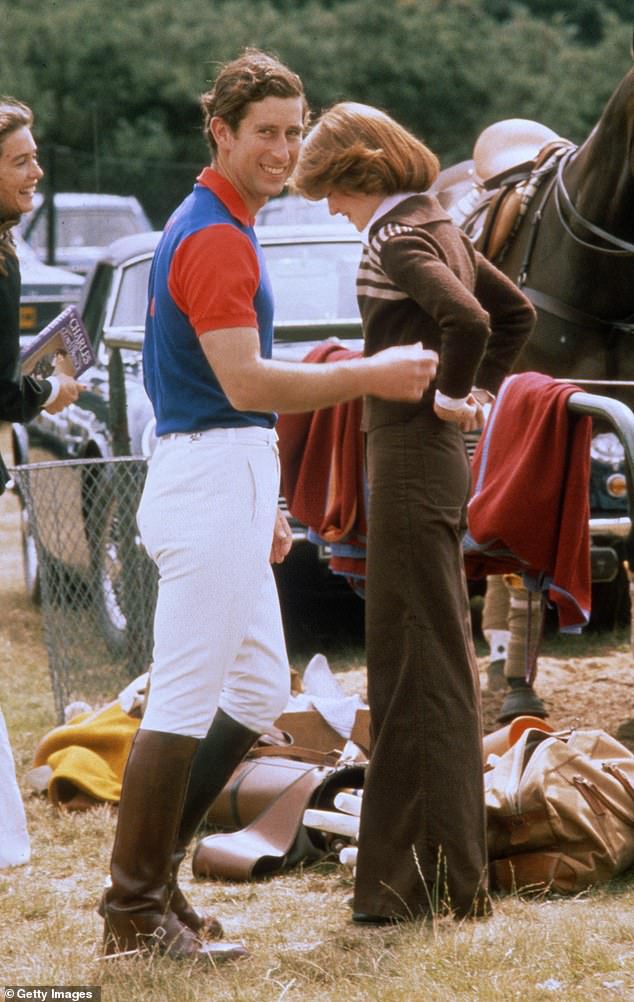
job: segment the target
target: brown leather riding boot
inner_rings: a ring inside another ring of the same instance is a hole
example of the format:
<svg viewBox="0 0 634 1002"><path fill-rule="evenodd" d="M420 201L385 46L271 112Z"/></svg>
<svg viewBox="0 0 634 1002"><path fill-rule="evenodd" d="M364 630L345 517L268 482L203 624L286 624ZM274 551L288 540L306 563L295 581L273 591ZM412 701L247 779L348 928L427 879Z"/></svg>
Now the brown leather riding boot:
<svg viewBox="0 0 634 1002"><path fill-rule="evenodd" d="M105 921L104 956L113 957L130 952L157 950L177 959L193 959L203 957L236 959L247 954L242 945L228 946L214 954L214 944L203 944L190 928L183 924L169 907L169 885L175 841L180 822L185 792L193 758L199 743L197 739L175 734L140 729L137 733L126 765L111 863L111 886L104 892L101 909Z"/></svg>
<svg viewBox="0 0 634 1002"><path fill-rule="evenodd" d="M170 908L184 924L200 936L211 939L220 939L223 934L222 926L214 916L196 911L186 899L177 882L178 871L188 846L211 805L226 784L234 770L260 736L233 719L219 708L206 736L199 744L194 756L178 834L172 859Z"/></svg>

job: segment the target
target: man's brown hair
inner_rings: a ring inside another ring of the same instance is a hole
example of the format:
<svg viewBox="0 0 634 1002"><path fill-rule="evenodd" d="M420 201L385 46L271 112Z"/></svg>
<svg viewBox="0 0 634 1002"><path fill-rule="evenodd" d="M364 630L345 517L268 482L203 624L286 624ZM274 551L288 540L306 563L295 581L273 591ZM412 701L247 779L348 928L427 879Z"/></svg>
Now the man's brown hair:
<svg viewBox="0 0 634 1002"><path fill-rule="evenodd" d="M212 117L221 117L235 134L250 105L271 96L282 98L301 98L304 106L304 120L308 119L308 108L301 79L276 57L257 49L247 48L239 57L223 65L219 71L211 90L201 95L200 102L203 112L203 133L214 156L217 149L210 127Z"/></svg>

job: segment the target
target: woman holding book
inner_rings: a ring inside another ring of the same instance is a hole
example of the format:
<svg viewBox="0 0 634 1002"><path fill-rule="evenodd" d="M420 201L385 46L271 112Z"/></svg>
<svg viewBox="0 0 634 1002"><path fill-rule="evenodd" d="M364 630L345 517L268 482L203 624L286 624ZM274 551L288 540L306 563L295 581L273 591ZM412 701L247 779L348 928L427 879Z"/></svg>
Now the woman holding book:
<svg viewBox="0 0 634 1002"><path fill-rule="evenodd" d="M381 110L346 101L325 112L304 143L294 177L295 187L311 199L327 197L331 214L344 214L366 236L356 284L368 357L389 346L419 342L439 355L438 378L415 404L365 398L369 499L366 595L366 656L373 745L364 787L355 888L353 921L373 925L449 912L457 916L482 916L489 911L479 681L471 631L461 544L471 475L462 432L482 426L483 404L492 399L533 328L534 310L520 291L476 251L427 189L438 174L438 158L421 142Z"/></svg>
<svg viewBox="0 0 634 1002"><path fill-rule="evenodd" d="M76 399L83 386L59 370L48 379L40 380L21 376L19 331L20 269L10 231L22 215L33 208L33 195L43 173L37 161L37 149L31 133L32 113L28 107L10 97L0 97L0 421L29 422L42 408L54 414ZM0 709L0 868L27 862L31 855L24 811L15 776L14 763L4 718ZM0 495L6 485L8 474L0 456Z"/></svg>
<svg viewBox="0 0 634 1002"><path fill-rule="evenodd" d="M77 399L83 386L58 368L49 379L39 380L29 377L22 378L20 371L19 309L21 288L19 264L11 233L21 216L33 209L33 196L43 172L37 160L37 148L31 132L33 118L31 110L25 105L11 97L0 97L0 420L28 422L42 409L55 414Z"/></svg>

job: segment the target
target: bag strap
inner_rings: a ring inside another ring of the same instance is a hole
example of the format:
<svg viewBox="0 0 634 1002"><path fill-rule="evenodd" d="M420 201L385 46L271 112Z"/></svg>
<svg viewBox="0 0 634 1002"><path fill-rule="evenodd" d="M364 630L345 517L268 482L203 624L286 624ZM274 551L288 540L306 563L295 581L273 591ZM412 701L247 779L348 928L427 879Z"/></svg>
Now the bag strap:
<svg viewBox="0 0 634 1002"><path fill-rule="evenodd" d="M602 762L602 769L620 782L626 792L634 802L634 787L627 776L622 770L612 763L608 762Z"/></svg>
<svg viewBox="0 0 634 1002"><path fill-rule="evenodd" d="M322 766L333 766L339 764L341 757L341 752L336 750L325 752L293 745L274 746L258 746L252 749L246 756L247 760L265 758L285 758Z"/></svg>
<svg viewBox="0 0 634 1002"><path fill-rule="evenodd" d="M579 776L574 776L571 781L579 793L586 801L594 812L599 815L605 814L608 811L618 818L623 823L634 828L634 816L629 816L609 800L596 784L589 782L584 778Z"/></svg>
<svg viewBox="0 0 634 1002"><path fill-rule="evenodd" d="M533 592L527 590L528 603L527 610L527 630L525 646L525 668L524 679L529 686L533 686L537 671L539 651L542 643L545 625L546 599L544 592L540 592L538 612L537 629L535 630L533 619Z"/></svg>

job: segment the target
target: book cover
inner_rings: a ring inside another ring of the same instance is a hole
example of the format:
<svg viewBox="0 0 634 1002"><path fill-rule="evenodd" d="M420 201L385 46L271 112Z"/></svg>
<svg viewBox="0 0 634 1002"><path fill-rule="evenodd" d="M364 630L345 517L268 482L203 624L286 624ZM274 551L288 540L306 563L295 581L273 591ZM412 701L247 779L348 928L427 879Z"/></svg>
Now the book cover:
<svg viewBox="0 0 634 1002"><path fill-rule="evenodd" d="M81 317L76 307L71 305L65 309L35 336L21 352L22 374L46 378L53 373L57 356L62 355L66 362L62 370L76 378L96 362L94 351Z"/></svg>

